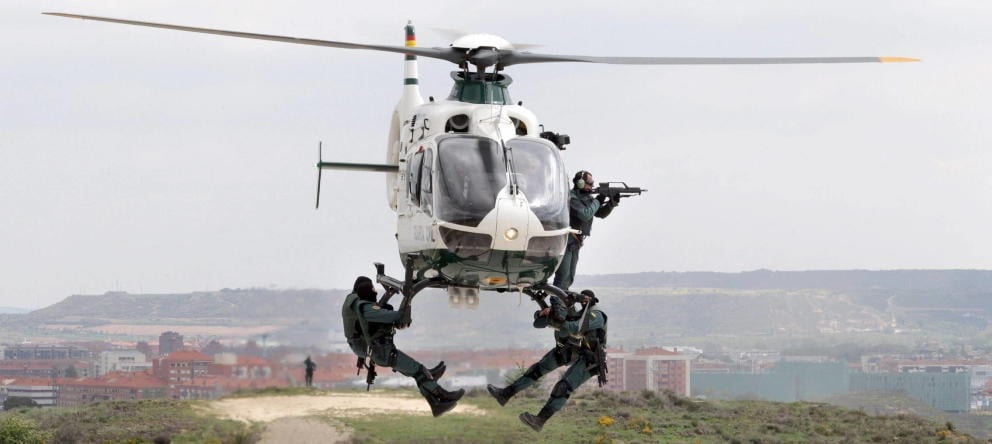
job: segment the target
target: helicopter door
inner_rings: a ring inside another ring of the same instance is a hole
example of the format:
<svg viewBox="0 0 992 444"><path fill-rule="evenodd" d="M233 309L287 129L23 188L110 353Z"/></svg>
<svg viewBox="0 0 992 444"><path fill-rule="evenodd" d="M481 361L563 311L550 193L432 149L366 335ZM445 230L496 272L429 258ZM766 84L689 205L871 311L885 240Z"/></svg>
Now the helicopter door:
<svg viewBox="0 0 992 444"><path fill-rule="evenodd" d="M421 169L423 161L424 151L419 151L413 155L409 163L408 172L407 189L410 200L414 206L420 206L420 185Z"/></svg>
<svg viewBox="0 0 992 444"><path fill-rule="evenodd" d="M428 148L423 154L419 188L421 207L427 215L432 216L433 212L433 151Z"/></svg>

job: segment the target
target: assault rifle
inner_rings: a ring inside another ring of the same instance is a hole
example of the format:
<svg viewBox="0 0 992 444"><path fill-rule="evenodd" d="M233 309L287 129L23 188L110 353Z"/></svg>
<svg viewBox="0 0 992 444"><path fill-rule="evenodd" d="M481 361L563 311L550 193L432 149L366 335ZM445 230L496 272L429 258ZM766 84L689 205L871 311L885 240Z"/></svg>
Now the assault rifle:
<svg viewBox="0 0 992 444"><path fill-rule="evenodd" d="M367 375L366 379L367 387L367 391L370 391L371 385L373 385L377 375L375 367L375 363L371 357L371 348L367 348L368 362L366 362L366 358L359 357L357 361L357 369L356 375L360 375L362 368L367 369Z"/></svg>
<svg viewBox="0 0 992 444"><path fill-rule="evenodd" d="M599 195L604 195L610 198L615 206L621 198L639 195L649 190L637 187L630 187L624 182L599 182L599 186L593 189L592 192Z"/></svg>

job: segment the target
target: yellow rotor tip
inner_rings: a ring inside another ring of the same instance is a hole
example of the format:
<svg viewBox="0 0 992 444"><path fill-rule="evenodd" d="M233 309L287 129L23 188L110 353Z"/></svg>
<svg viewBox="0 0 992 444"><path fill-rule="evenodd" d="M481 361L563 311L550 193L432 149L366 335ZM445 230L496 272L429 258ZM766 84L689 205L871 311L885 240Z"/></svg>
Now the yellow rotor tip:
<svg viewBox="0 0 992 444"><path fill-rule="evenodd" d="M922 60L917 58L899 57L880 57L879 60L882 63L888 63L911 62L918 62Z"/></svg>

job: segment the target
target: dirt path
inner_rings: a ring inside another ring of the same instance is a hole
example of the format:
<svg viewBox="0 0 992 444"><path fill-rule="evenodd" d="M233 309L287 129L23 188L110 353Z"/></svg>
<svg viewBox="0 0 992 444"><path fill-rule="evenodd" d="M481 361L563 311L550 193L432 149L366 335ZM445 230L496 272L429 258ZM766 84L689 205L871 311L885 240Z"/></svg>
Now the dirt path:
<svg viewBox="0 0 992 444"><path fill-rule="evenodd" d="M322 419L295 417L286 417L267 423L266 428L258 444L283 444L287 443L302 444L344 444L351 442L352 434L344 425L332 426Z"/></svg>
<svg viewBox="0 0 992 444"><path fill-rule="evenodd" d="M315 395L283 396L271 396L252 398L238 398L219 400L210 404L211 411L222 417L248 422L266 422L266 430L260 443L334 443L351 441L352 432L342 424L335 422L333 418L353 417L370 413L391 413L417 415L430 415L429 407L423 399L412 394L381 393L330 393ZM483 415L482 410L470 405L460 405L447 414Z"/></svg>

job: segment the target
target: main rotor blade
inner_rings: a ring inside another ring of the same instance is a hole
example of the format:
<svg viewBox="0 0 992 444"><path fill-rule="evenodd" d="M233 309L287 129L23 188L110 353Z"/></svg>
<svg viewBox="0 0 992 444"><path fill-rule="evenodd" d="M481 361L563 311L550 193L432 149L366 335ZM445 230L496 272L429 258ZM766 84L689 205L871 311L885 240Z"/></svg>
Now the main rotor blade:
<svg viewBox="0 0 992 444"><path fill-rule="evenodd" d="M542 54L523 52L514 52L507 54L502 54L501 65L506 66L518 64L560 62L576 62L610 64L641 65L713 65L736 64L803 64L826 63L875 63L898 62L916 62L920 59L900 57L803 57L739 58L699 57L605 57L566 55Z"/></svg>
<svg viewBox="0 0 992 444"><path fill-rule="evenodd" d="M479 66L491 66L495 64L504 67L519 64L559 62L570 62L637 65L680 65L761 64L855 63L914 62L919 59L899 57L790 57L768 58L646 57L608 57L544 54L515 51L501 51L490 49L484 59L471 55L466 51L454 48L426 48L368 44L322 40L184 26L122 19L53 12L46 12L42 14L64 17L209 34L318 46L351 49L360 49L413 55L449 61L456 64L469 63ZM476 52L484 48L475 48Z"/></svg>
<svg viewBox="0 0 992 444"><path fill-rule="evenodd" d="M464 54L449 48L424 48L400 46L378 45L333 41L302 38L214 29L183 26L150 22L53 12L46 12L42 14L64 17L150 27L200 33L282 42L318 46L351 49L361 49L414 55L444 60L459 64L464 58Z"/></svg>

